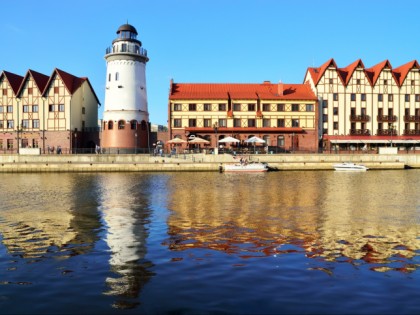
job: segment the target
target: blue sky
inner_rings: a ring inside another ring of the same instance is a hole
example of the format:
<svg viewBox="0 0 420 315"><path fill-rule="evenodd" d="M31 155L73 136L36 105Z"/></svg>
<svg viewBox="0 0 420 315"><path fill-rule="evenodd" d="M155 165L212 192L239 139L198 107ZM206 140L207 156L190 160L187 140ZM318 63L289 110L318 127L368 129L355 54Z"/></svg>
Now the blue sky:
<svg viewBox="0 0 420 315"><path fill-rule="evenodd" d="M292 0L137 0L112 1L106 0L80 0L66 1L48 0L28 1L22 0L11 1L1 0L2 15L0 22L2 33L2 43L0 51L0 71L4 70L24 76L29 68L49 76L56 67L77 76L88 77L102 105L98 112L101 119L104 105L104 89L106 72L105 49L110 46L119 26L127 22L135 27L150 59L146 68L148 103L151 122L166 125L168 96L170 79L180 83L258 83L268 79L273 82L302 83L308 67L321 65L333 57L339 67L344 67L360 58L367 68L387 59L394 68L415 59L420 61L420 1L416 0Z"/></svg>

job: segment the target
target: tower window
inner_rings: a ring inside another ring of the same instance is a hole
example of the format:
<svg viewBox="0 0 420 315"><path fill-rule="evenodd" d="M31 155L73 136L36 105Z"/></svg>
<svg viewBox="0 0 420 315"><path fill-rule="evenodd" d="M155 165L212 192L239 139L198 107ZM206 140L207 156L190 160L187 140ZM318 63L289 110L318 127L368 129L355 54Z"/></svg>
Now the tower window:
<svg viewBox="0 0 420 315"><path fill-rule="evenodd" d="M136 120L132 120L130 123L131 127L131 130L135 130L137 125L137 121Z"/></svg>
<svg viewBox="0 0 420 315"><path fill-rule="evenodd" d="M108 130L112 130L113 128L113 121L109 121L108 124Z"/></svg>
<svg viewBox="0 0 420 315"><path fill-rule="evenodd" d="M125 125L125 122L123 120L119 120L121 121L118 121L118 129L124 129Z"/></svg>
<svg viewBox="0 0 420 315"><path fill-rule="evenodd" d="M111 80L111 74L109 72L108 79L109 83Z"/></svg>
<svg viewBox="0 0 420 315"><path fill-rule="evenodd" d="M119 79L119 74L117 71L115 74L115 80L118 81Z"/></svg>

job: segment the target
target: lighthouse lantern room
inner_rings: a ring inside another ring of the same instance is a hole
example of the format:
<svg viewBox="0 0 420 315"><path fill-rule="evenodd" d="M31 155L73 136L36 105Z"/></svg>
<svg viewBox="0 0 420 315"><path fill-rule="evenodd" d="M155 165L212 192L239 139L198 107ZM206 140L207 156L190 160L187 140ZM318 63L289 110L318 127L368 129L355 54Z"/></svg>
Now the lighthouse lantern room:
<svg viewBox="0 0 420 315"><path fill-rule="evenodd" d="M107 67L106 76L106 82L101 146L111 152L127 153L140 152L144 152L144 148L149 148L149 142L150 126L147 100L146 77L145 71L148 60L147 51L142 47L142 43L137 38L138 32L131 24L124 24L117 29L117 38L113 40L111 47L107 48L105 58Z"/></svg>

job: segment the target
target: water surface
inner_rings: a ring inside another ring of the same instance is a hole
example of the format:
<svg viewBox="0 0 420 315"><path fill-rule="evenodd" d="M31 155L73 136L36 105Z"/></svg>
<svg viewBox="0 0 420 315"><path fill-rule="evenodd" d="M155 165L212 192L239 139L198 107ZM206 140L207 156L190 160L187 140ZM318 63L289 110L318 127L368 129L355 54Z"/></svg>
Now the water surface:
<svg viewBox="0 0 420 315"><path fill-rule="evenodd" d="M2 174L0 184L0 313L90 313L160 313L212 314L216 313L367 314L419 313L420 200L419 195L420 170L372 171L364 173L339 173L331 171L277 172L261 174L177 173L22 174Z"/></svg>

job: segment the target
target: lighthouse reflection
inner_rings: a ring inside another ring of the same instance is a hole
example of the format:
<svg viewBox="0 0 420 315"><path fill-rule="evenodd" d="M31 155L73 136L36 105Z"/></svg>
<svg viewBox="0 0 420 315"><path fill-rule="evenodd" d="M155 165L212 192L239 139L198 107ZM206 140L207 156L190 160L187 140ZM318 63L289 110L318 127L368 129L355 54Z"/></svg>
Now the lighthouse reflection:
<svg viewBox="0 0 420 315"><path fill-rule="evenodd" d="M141 290L153 274L148 270L152 266L151 262L146 260L145 256L147 252L146 241L148 234L146 226L149 221L149 212L150 214L147 184L147 179L143 183L138 176L128 175L108 174L101 179L102 189L102 197L100 209L102 213L104 223L106 227L106 235L104 239L109 248L110 255L109 260L110 270L112 274L106 278L107 289L104 294L118 297L113 306L116 308L134 308L138 303L138 297Z"/></svg>

